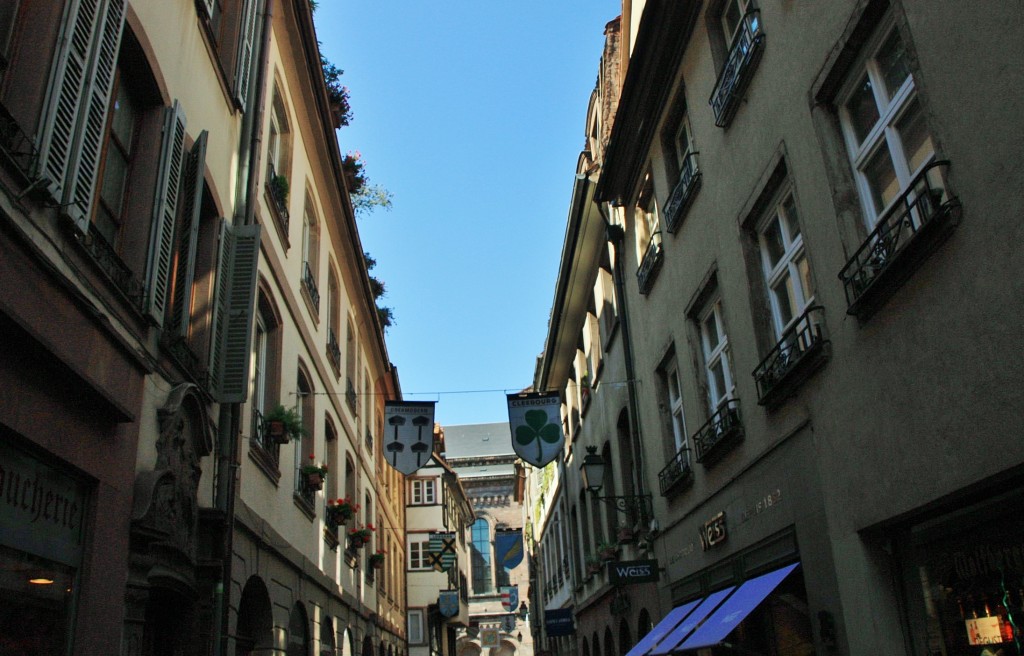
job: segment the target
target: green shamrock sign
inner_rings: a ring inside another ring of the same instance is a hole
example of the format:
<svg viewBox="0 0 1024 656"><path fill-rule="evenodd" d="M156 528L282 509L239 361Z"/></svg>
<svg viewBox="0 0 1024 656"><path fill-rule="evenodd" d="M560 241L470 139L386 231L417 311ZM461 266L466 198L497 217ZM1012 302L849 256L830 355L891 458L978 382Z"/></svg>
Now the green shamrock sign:
<svg viewBox="0 0 1024 656"><path fill-rule="evenodd" d="M524 416L526 424L518 426L516 430L516 439L518 443L525 446L536 441L538 445L538 453L543 455L543 446L539 440L552 444L558 442L561 437L560 427L556 424L548 422L548 415L544 410L535 409L527 411Z"/></svg>

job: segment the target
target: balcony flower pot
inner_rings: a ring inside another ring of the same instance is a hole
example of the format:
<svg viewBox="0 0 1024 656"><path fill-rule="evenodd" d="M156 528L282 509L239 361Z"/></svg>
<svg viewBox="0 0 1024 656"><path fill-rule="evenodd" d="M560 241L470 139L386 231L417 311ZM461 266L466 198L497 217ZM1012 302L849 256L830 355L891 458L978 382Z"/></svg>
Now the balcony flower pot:
<svg viewBox="0 0 1024 656"><path fill-rule="evenodd" d="M594 558L589 558L586 562L586 571L588 580L598 573L600 573L603 567L603 563L599 560Z"/></svg>
<svg viewBox="0 0 1024 656"><path fill-rule="evenodd" d="M315 455L311 453L309 457L310 463L300 466L300 474L306 477L307 485L314 490L320 490L328 471L327 463L315 464Z"/></svg>
<svg viewBox="0 0 1024 656"><path fill-rule="evenodd" d="M617 530L617 538L618 544L622 545L632 543L636 537L634 529L632 527L624 526L620 526Z"/></svg>
<svg viewBox="0 0 1024 656"><path fill-rule="evenodd" d="M349 545L352 550L361 548L369 541L375 529L372 524L367 524L365 527L354 528L348 532Z"/></svg>
<svg viewBox="0 0 1024 656"><path fill-rule="evenodd" d="M310 489L317 491L321 490L323 485L323 477L319 474L307 474L307 484Z"/></svg>
<svg viewBox="0 0 1024 656"><path fill-rule="evenodd" d="M264 416L264 429L269 437L277 444L286 444L292 439L300 439L306 432L298 412L293 408L287 408L279 404Z"/></svg>
<svg viewBox="0 0 1024 656"><path fill-rule="evenodd" d="M369 561L370 566L375 569L379 569L383 568L385 560L385 555L383 551L379 551L370 556Z"/></svg>
<svg viewBox="0 0 1024 656"><path fill-rule="evenodd" d="M602 543L598 545L597 550L598 557L604 562L611 562L617 560L619 555L619 546L614 543Z"/></svg>
<svg viewBox="0 0 1024 656"><path fill-rule="evenodd" d="M334 526L339 526L347 524L349 520L353 518L355 514L359 509L358 505L353 503L347 498L340 498L336 500L328 500L327 505L327 521Z"/></svg>

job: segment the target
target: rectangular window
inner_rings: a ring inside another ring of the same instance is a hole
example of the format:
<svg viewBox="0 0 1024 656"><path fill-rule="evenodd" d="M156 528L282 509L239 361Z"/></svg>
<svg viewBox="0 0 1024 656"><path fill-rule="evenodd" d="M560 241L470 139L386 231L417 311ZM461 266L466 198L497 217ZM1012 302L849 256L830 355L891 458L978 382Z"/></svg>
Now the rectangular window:
<svg viewBox="0 0 1024 656"><path fill-rule="evenodd" d="M420 609L408 609L408 643L416 645L423 644L424 640L423 621L423 611Z"/></svg>
<svg viewBox="0 0 1024 656"><path fill-rule="evenodd" d="M674 356L664 371L664 375L674 446L677 452L688 450L686 428L683 412L683 406L680 380L677 361Z"/></svg>
<svg viewBox="0 0 1024 656"><path fill-rule="evenodd" d="M779 202L773 206L759 231L759 240L763 270L772 314L776 340L781 339L783 334L813 301L814 290L808 261L804 248L797 209L791 191L786 191Z"/></svg>
<svg viewBox="0 0 1024 656"><path fill-rule="evenodd" d="M722 317L721 301L716 299L700 319L700 333L708 391L709 411L713 414L727 401L732 397L734 390L733 378L729 360L728 341L724 328Z"/></svg>
<svg viewBox="0 0 1024 656"><path fill-rule="evenodd" d="M428 556L429 546L429 539L419 539L411 536L409 544L409 570L426 570L431 569Z"/></svg>
<svg viewBox="0 0 1024 656"><path fill-rule="evenodd" d="M852 78L852 88L847 89L840 104L840 118L868 227L872 229L893 202L907 189L914 178L935 156L934 144L925 124L905 46L896 27L889 25L879 31L879 37L872 43L866 61Z"/></svg>
<svg viewBox="0 0 1024 656"><path fill-rule="evenodd" d="M723 32L727 43L732 44L741 26L743 17L751 7L751 0L726 0L726 3L722 11L721 20Z"/></svg>
<svg viewBox="0 0 1024 656"><path fill-rule="evenodd" d="M436 503L435 486L435 481L432 479L419 479L410 481L411 489L411 505L432 505Z"/></svg>

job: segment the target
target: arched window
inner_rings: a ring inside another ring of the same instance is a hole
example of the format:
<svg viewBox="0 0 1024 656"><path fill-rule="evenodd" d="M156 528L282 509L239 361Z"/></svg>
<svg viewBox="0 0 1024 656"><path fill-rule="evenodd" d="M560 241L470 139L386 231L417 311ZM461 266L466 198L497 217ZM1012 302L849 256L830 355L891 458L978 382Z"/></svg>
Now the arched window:
<svg viewBox="0 0 1024 656"><path fill-rule="evenodd" d="M320 627L320 650L321 656L335 656L336 650L334 624L333 618L329 616L325 616L322 620Z"/></svg>
<svg viewBox="0 0 1024 656"><path fill-rule="evenodd" d="M314 452L314 426L315 422L313 389L308 376L304 370L300 368L297 375L296 392L297 397L295 406L300 418L304 431L299 444L295 450L296 468L296 490L302 499L312 503L318 488L311 485L308 476L302 475L301 468L305 465L314 465L322 462L322 453L319 460Z"/></svg>
<svg viewBox="0 0 1024 656"><path fill-rule="evenodd" d="M307 615L303 606L299 601L293 607L289 618L288 629L287 650L286 652L287 656L308 656L309 652L309 636Z"/></svg>
<svg viewBox="0 0 1024 656"><path fill-rule="evenodd" d="M328 354L336 375L340 375L341 360L339 336L340 311L339 288L336 275L333 266L329 266L328 274L327 299L327 346Z"/></svg>
<svg viewBox="0 0 1024 656"><path fill-rule="evenodd" d="M616 656L615 644L611 628L606 626L604 637L604 656Z"/></svg>
<svg viewBox="0 0 1024 656"><path fill-rule="evenodd" d="M623 617L620 621L619 632L619 655L625 655L630 650L633 645L631 638L631 634L627 620Z"/></svg>
<svg viewBox="0 0 1024 656"><path fill-rule="evenodd" d="M490 533L490 526L486 519L480 518L473 523L471 533L472 537L471 552L472 574L472 589L475 594L483 594L493 591L493 580Z"/></svg>
<svg viewBox="0 0 1024 656"><path fill-rule="evenodd" d="M254 437L253 444L259 447L259 452L268 456L272 468L276 470L279 462L279 445L264 429L263 417L280 402L280 370L281 332L279 315L268 293L261 285L257 301L251 365L251 391L250 395L251 413L250 435Z"/></svg>

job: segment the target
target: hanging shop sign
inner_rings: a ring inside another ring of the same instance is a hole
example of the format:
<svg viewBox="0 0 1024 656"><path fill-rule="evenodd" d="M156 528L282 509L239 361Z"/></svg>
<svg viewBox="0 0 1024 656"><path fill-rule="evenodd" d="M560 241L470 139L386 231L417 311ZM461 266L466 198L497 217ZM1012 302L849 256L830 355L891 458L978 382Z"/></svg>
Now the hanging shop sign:
<svg viewBox="0 0 1024 656"><path fill-rule="evenodd" d="M608 564L608 570L610 574L610 583L618 585L633 584L637 583L654 582L659 579L659 570L657 560L636 560L615 562Z"/></svg>
<svg viewBox="0 0 1024 656"><path fill-rule="evenodd" d="M427 555L430 563L435 571L447 571L451 569L457 561L456 540L456 534L453 532L445 532L443 533L430 533Z"/></svg>
<svg viewBox="0 0 1024 656"><path fill-rule="evenodd" d="M502 567L509 570L514 568L522 562L524 554L522 535L522 529L498 529L495 533L495 550L497 563Z"/></svg>
<svg viewBox="0 0 1024 656"><path fill-rule="evenodd" d="M496 628L484 628L480 630L480 636L481 646L485 648L494 648L499 646L499 630Z"/></svg>
<svg viewBox="0 0 1024 656"><path fill-rule="evenodd" d="M509 633L515 630L517 618L514 614L510 614L502 617L502 623L501 627L504 632Z"/></svg>
<svg viewBox="0 0 1024 656"><path fill-rule="evenodd" d="M434 409L435 402L385 402L385 422L384 450L385 460L394 468L403 474L410 475L426 464L431 458L433 446Z"/></svg>
<svg viewBox="0 0 1024 656"><path fill-rule="evenodd" d="M503 586L500 588L501 600L502 605L505 611L512 612L518 608L519 604L518 585L514 585L512 586Z"/></svg>
<svg viewBox="0 0 1024 656"><path fill-rule="evenodd" d="M439 591L438 607L440 614L448 618L456 616L459 612L460 607L458 590L452 590L448 591Z"/></svg>
<svg viewBox="0 0 1024 656"><path fill-rule="evenodd" d="M727 538L725 514L723 510L703 524L700 528L700 537L702 550L706 551L717 545L725 542Z"/></svg>
<svg viewBox="0 0 1024 656"><path fill-rule="evenodd" d="M545 610L545 630L548 637L559 637L572 635L575 631L573 619L573 608L568 608Z"/></svg>
<svg viewBox="0 0 1024 656"><path fill-rule="evenodd" d="M553 460L563 448L564 440L560 419L560 397L558 392L542 392L538 393L524 393L507 395L510 426L514 450L518 456L535 467L544 467Z"/></svg>

